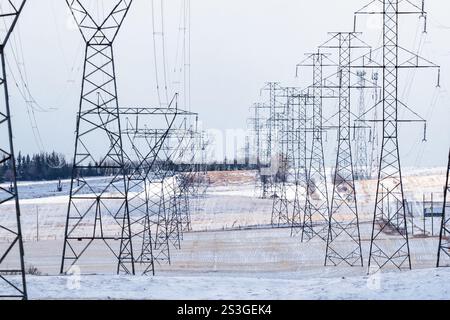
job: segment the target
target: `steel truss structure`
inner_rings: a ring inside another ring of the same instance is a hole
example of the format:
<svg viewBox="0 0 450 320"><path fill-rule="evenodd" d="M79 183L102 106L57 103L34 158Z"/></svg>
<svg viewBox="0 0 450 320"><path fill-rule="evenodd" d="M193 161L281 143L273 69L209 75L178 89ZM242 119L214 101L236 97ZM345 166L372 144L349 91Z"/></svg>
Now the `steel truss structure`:
<svg viewBox="0 0 450 320"><path fill-rule="evenodd" d="M61 273L69 271L95 242L103 242L117 260L117 274L134 274L135 272L127 190L127 179L122 141L113 49L113 44L131 5L131 0L116 0L111 10L102 21L96 21L94 13L86 8L87 3L77 0L66 0L86 44L82 89L77 122L74 160L62 258ZM101 182L84 178L84 173L88 170L101 173L106 176Z"/></svg>
<svg viewBox="0 0 450 320"><path fill-rule="evenodd" d="M326 242L328 230L329 210L329 201L324 154L323 143L323 121L322 104L324 96L323 87L323 67L326 66L324 59L326 59L326 54L318 52L317 53L309 54L306 60L297 66L304 66L312 67L313 75L313 85L307 90L311 90L311 95L313 112L312 121L312 143L310 151L309 163L307 165L307 177L306 196L301 241L310 241L317 236Z"/></svg>
<svg viewBox="0 0 450 320"><path fill-rule="evenodd" d="M369 174L369 178L374 179L375 175L379 170L378 165L379 167L379 149L380 151L379 144L379 130L376 122L373 122L371 128L371 133L370 137L371 147L369 165L370 169ZM374 101L373 105L378 105L380 97L379 90L378 82L379 80L379 76L378 72L373 72L371 79L375 88L373 94L373 101ZM364 123L366 122L366 116L367 112L361 113L358 114L358 118ZM378 112L377 108L373 108L373 119L378 119Z"/></svg>
<svg viewBox="0 0 450 320"><path fill-rule="evenodd" d="M351 134L352 130L351 91L353 87L351 67L352 57L356 49L369 49L370 47L360 40L356 32L339 32L331 34L331 39L319 47L323 49L337 49L339 54L338 73L339 83L337 87L339 91L339 107L338 116L339 120L338 131L338 142L336 163L333 182L333 186L325 260L325 265L339 265L343 263L353 266L358 265L363 266L363 262L356 191L352 151L352 143ZM342 240L346 241L343 246Z"/></svg>
<svg viewBox="0 0 450 320"><path fill-rule="evenodd" d="M253 138L253 152L256 158L257 178L255 188L255 194L262 199L268 198L269 194L268 186L269 184L269 180L267 175L262 174L262 172L265 168L270 166L270 161L271 147L269 143L270 125L269 121L270 115L270 107L262 103L255 103L252 108L254 112L254 117L248 119L249 124L251 127Z"/></svg>
<svg viewBox="0 0 450 320"><path fill-rule="evenodd" d="M355 145L355 162L354 169L355 173L354 175L355 179L362 180L366 180L371 178L372 174L371 167L369 163L369 152L368 143L367 130L363 128L356 130ZM364 123L366 110L365 91L364 89L366 81L366 71L357 71L358 80L358 84L361 88L359 90L358 115L359 120L363 121Z"/></svg>
<svg viewBox="0 0 450 320"><path fill-rule="evenodd" d="M446 266L446 267L450 266L450 194L449 196L450 190L450 149L449 154L448 165L447 170L446 183L444 187L444 197L443 204L442 219L440 235L438 251L437 258L437 268Z"/></svg>
<svg viewBox="0 0 450 320"><path fill-rule="evenodd" d="M369 180L374 178L374 173L378 171L378 158L379 146L378 129L375 121L372 126L358 125L354 125L355 139L355 162L354 160L355 179L360 180ZM370 86L366 86L368 79L365 77L369 75L364 69L356 72L358 79L357 88L359 92L358 110L356 123L366 124L367 112L366 105L368 104L365 97L366 89L372 87L373 89L372 97L373 103L370 105L377 105L379 101L378 73L374 72L370 77L371 84ZM377 108L373 108L373 119L378 119L378 112ZM366 134L369 129L370 135ZM369 147L367 142L371 145Z"/></svg>
<svg viewBox="0 0 450 320"><path fill-rule="evenodd" d="M26 300L28 297L26 283L24 259L24 251L21 226L20 211L17 183L17 173L14 149L12 125L11 122L11 112L7 76L5 52L6 47L26 3L25 0L21 1L1 1L0 14L0 20L3 26L0 32L0 54L1 64L0 85L2 88L3 102L0 108L0 128L3 135L0 158L0 165L8 167L10 175L10 187L0 187L0 206L10 202L13 203L13 207L9 209L2 208L2 215L6 216L9 215L14 216L14 219L4 219L5 223L0 224L0 299L21 299ZM14 277L11 276L18 276L18 279Z"/></svg>
<svg viewBox="0 0 450 320"><path fill-rule="evenodd" d="M399 70L405 68L436 68L436 65L399 46L399 16L416 14L427 19L423 1L417 4L413 1L385 0L382 1L373 1L355 13L355 16L369 14L381 14L383 18L383 46L379 49L384 60L380 63L376 63L371 57L373 53L363 56L360 68L382 68L383 74L383 92L381 102L383 109L383 130L382 147L380 158L375 206L368 267L371 273L390 266L400 269L411 269L411 264L406 211L399 151L398 128L400 122L411 122L415 120L399 120L399 107L409 108L398 100L398 94L399 82L398 78ZM383 234L388 234L397 240L393 243L384 241ZM417 121L425 121L421 119Z"/></svg>
<svg viewBox="0 0 450 320"><path fill-rule="evenodd" d="M198 119L195 120L195 125L186 131L185 147L180 148L180 158L181 164L177 164L181 194L180 198L183 199L182 203L182 213L181 218L182 236L183 233L192 231L191 219L191 215L200 211L204 210L203 205L203 200L211 183L207 169L207 158L208 144L206 132L199 130L198 125Z"/></svg>
<svg viewBox="0 0 450 320"><path fill-rule="evenodd" d="M150 196L148 180L161 148L168 133L174 123L178 111L176 97L175 97L168 109L162 108L120 108L119 113L127 122L123 134L126 138L124 142L125 153L127 161L131 167L129 168L127 184L129 212L131 224L131 230L136 268L139 268L143 275L155 274L154 253L154 239L152 239L152 217L150 213ZM153 118L161 116L164 120L161 125L165 127L157 140L143 145L138 145L136 141L136 137L139 133L139 126L149 123L145 121L148 117ZM132 116L136 118L134 122L131 121ZM175 107L171 106L175 103Z"/></svg>
<svg viewBox="0 0 450 320"><path fill-rule="evenodd" d="M274 185L277 178L278 167L279 143L280 126L282 122L277 120L283 115L286 102L285 95L285 88L274 82L268 82L261 90L262 93L267 93L269 101L261 104L255 104L255 113L257 116L254 120L259 126L255 127L257 138L256 140L258 144L256 147L260 154L256 155L259 162L257 186L261 191L261 198L273 198L275 195Z"/></svg>
<svg viewBox="0 0 450 320"><path fill-rule="evenodd" d="M261 141L261 137L262 125L263 121L260 115L259 103L254 103L249 109L252 115L251 117L247 118L248 141L249 147L248 145L249 151L248 149L249 155L249 163L255 164L259 174L259 172L261 165L261 147L262 149Z"/></svg>
<svg viewBox="0 0 450 320"><path fill-rule="evenodd" d="M305 188L305 183L300 183L306 180L305 172L306 168L305 162L306 158L306 141L304 125L305 109L306 105L304 97L297 88L285 87L282 97L285 101L284 109L274 121L278 122L275 126L279 130L277 143L278 149L276 157L276 165L277 171L274 181L274 190L272 212L272 225L280 227L288 226L292 227L294 220L296 225L300 223L302 209L301 206L300 187Z"/></svg>
<svg viewBox="0 0 450 320"><path fill-rule="evenodd" d="M296 131L298 135L298 140L294 143L298 143L297 181L296 194L296 198L300 206L298 210L293 210L291 225L291 236L296 236L303 232L302 216L305 212L307 195L308 179L308 158L310 154L310 151L308 147L308 133L312 131L311 119L308 115L308 111L311 107L311 98L308 94L302 93L292 98L297 102L293 105L298 105L298 127Z"/></svg>
<svg viewBox="0 0 450 320"><path fill-rule="evenodd" d="M306 108L310 97L297 88L291 87L283 87L276 83L272 82L265 85L261 92L268 92L268 103L255 103L252 109L254 116L248 120L253 136L253 146L258 170L257 189L258 194L264 199L272 199L272 210L271 223L273 227L290 227L293 235L297 234L301 223L304 206L306 185L306 164L307 160L306 135L307 131Z"/></svg>
<svg viewBox="0 0 450 320"><path fill-rule="evenodd" d="M128 161L132 167L129 175L130 187L128 188L132 237L135 244L136 267L143 266L143 274L155 274L155 265L170 264L170 247L180 249L183 233L190 231L190 206L189 199L192 185L188 175L193 173L180 173L177 163L184 157L193 158L190 154L194 128L187 119L198 115L178 109L176 96L167 108L121 108L121 115L127 118L126 128L123 133L127 137L125 146ZM130 117L136 117L132 122Z"/></svg>
<svg viewBox="0 0 450 320"><path fill-rule="evenodd" d="M191 132L192 128L186 128L186 119L184 119L183 124L172 131L166 140L161 153L157 168L154 172L154 176L161 184L161 198L165 200L166 216L165 214L167 239L172 246L177 249L181 249L181 241L183 238L183 233L190 231L191 227L190 204L190 170L182 173L178 166L182 163L186 152L190 151L190 145L193 141L190 140L192 136Z"/></svg>
<svg viewBox="0 0 450 320"><path fill-rule="evenodd" d="M192 143L191 150L191 159L190 163L192 166L190 172L191 189L191 193L195 198L200 199L204 197L211 183L208 173L207 169L207 155L209 143L206 132L202 131L197 128L195 132L191 132L193 136L191 138ZM197 202L197 207L199 204Z"/></svg>

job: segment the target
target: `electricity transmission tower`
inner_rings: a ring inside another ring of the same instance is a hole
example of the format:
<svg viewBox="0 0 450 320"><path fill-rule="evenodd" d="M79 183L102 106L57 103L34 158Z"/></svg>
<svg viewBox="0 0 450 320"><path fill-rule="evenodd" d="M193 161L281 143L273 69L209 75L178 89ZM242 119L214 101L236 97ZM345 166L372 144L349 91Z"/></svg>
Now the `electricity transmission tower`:
<svg viewBox="0 0 450 320"><path fill-rule="evenodd" d="M189 200L189 196L187 188L190 183L186 180L187 175L177 168L183 161L185 154L190 151L191 135L191 128L187 128L187 118L184 118L181 123L177 128L172 129L168 137L164 143L161 155L162 155L160 163L165 172L164 173L163 183L165 188L167 204L164 206L168 209L167 214L169 223L167 231L169 243L176 249L181 249L181 241L183 237L183 233L187 231L185 227L190 224Z"/></svg>
<svg viewBox="0 0 450 320"><path fill-rule="evenodd" d="M450 194L449 196L450 188L450 150L449 155L447 171L446 182L444 189L444 195L442 217L442 222L440 234L439 246L437 258L437 267L449 266L450 262ZM444 266L444 260L447 263Z"/></svg>
<svg viewBox="0 0 450 320"><path fill-rule="evenodd" d="M77 122L74 161L62 259L61 274L78 262L80 258L93 243L103 242L117 260L117 273L135 274L127 190L127 181L122 141L113 50L113 43L133 1L119 0L115 1L111 11L106 11L106 17L100 21L95 20L96 14L86 8L86 2L77 0L66 0L86 44L82 89ZM87 170L92 170L105 176L101 182L89 180L84 177Z"/></svg>
<svg viewBox="0 0 450 320"><path fill-rule="evenodd" d="M369 177L371 180L374 176L374 173L378 171L379 159L379 137L377 125L377 122L373 122L372 124L370 137L371 147L369 167ZM374 72L371 79L375 88L373 93L373 97L374 105L378 105L379 101L378 84L379 76L377 72ZM363 123L366 121L365 117L367 113L360 113L359 116ZM374 110L373 119L378 119L378 110L375 106Z"/></svg>
<svg viewBox="0 0 450 320"><path fill-rule="evenodd" d="M302 213L305 208L306 204L307 176L307 159L308 155L307 140L308 124L307 109L309 98L308 94L302 94L293 96L292 99L294 99L295 111L299 114L293 118L297 121L293 123L294 132L296 133L296 148L298 148L296 166L296 178L295 203L298 207L294 207L293 209L291 221L291 236L297 236L302 230Z"/></svg>
<svg viewBox="0 0 450 320"><path fill-rule="evenodd" d="M4 205L9 202L13 203L13 209L6 210L2 208L2 214L4 223L0 224L0 239L8 241L6 243L0 242L0 298L17 299L27 300L27 292L25 275L24 254L20 215L19 199L17 185L17 174L13 141L10 104L7 77L5 53L5 48L15 27L26 2L27 1L2 1L2 5L0 9L0 19L3 25L0 34L0 51L2 72L0 76L0 85L3 89L3 101L0 113L0 126L3 136L1 149L0 166L7 166L10 172L11 184L10 188L4 187L0 187L0 205ZM21 276L19 280L12 278L15 275Z"/></svg>
<svg viewBox="0 0 450 320"><path fill-rule="evenodd" d="M299 189L300 177L302 166L303 155L301 151L302 134L300 122L301 102L300 93L298 88L285 88L284 99L286 100L284 110L276 120L279 124L275 125L279 130L278 140L279 152L277 156L278 162L278 169L275 178L274 188L275 188L272 211L272 225L282 226L287 225L292 226L294 218L299 217L301 209L300 206Z"/></svg>
<svg viewBox="0 0 450 320"><path fill-rule="evenodd" d="M261 133L260 126L260 122L258 110L256 106L258 104L254 104L249 110L251 111L252 115L251 117L247 118L247 123L249 150L249 157L250 163L255 165L257 171L255 185L255 195L259 196L260 189L259 185L260 179L260 175L261 161L260 156L261 140L260 131Z"/></svg>
<svg viewBox="0 0 450 320"><path fill-rule="evenodd" d="M119 109L120 116L126 117L127 121L123 134L126 138L124 142L125 154L132 167L128 176L129 208L136 269L146 275L154 274L156 264L170 264L171 247L180 249L183 232L189 231L190 221L189 189L191 185L189 168L188 173L182 172L177 168L181 158L189 158L189 165L192 158L190 146L193 128L187 126L187 118L199 115L178 109L177 94L170 103L168 108L143 108L135 107Z"/></svg>
<svg viewBox="0 0 450 320"><path fill-rule="evenodd" d="M274 185L278 168L278 157L279 148L278 139L280 132L280 126L282 122L278 121L282 115L285 106L285 102L283 98L285 89L275 82L269 82L261 89L261 93L268 93L268 100L263 103L258 103L254 104L254 118L250 118L249 121L252 126L254 138L253 144L255 149L258 174L256 189L263 199L270 198L275 196L275 192Z"/></svg>
<svg viewBox="0 0 450 320"><path fill-rule="evenodd" d="M198 156L197 170L196 171L198 176L197 177L196 185L197 189L196 197L199 199L204 197L211 183L210 178L208 174L208 150L210 142L206 131L202 130L198 132L198 144L197 148ZM197 202L196 207L198 208L201 202Z"/></svg>
<svg viewBox="0 0 450 320"><path fill-rule="evenodd" d="M157 209L152 205L154 200L152 196L155 188L152 187L154 166L158 160L158 156L178 114L177 97L175 95L168 108L159 108L123 107L119 108L119 116L127 121L122 132L124 138L124 154L131 167L128 171L127 187L130 224L133 245L136 270L144 275L150 275L155 273L155 256L159 256L159 252L155 247L155 215L151 214L156 210L159 211L159 203ZM146 126L153 126L151 133ZM158 129L154 128L158 124Z"/></svg>
<svg viewBox="0 0 450 320"><path fill-rule="evenodd" d="M197 204L206 191L205 186L207 182L207 174L203 156L203 132L199 131L198 124L198 117L196 117L195 124L186 129L185 147L181 148L180 155L181 157L180 162L183 164L188 163L177 177L179 187L178 204L181 217L181 234L183 238L184 233L192 231L191 215L195 210L195 204Z"/></svg>
<svg viewBox="0 0 450 320"><path fill-rule="evenodd" d="M266 199L269 195L269 175L267 175L265 171L270 164L271 160L271 152L270 135L271 131L270 126L270 106L262 103L257 103L253 105L254 113L254 117L249 120L253 124L254 146L254 151L256 154L256 161L258 173L256 187L255 191L262 199Z"/></svg>
<svg viewBox="0 0 450 320"><path fill-rule="evenodd" d="M365 128L360 128L356 130L356 140L355 163L355 179L365 180L371 178L371 168L369 164L369 160L368 156L369 154L367 131ZM358 117L361 122L364 122L366 110L365 91L364 89L366 81L365 77L367 75L365 71L357 71L359 91L358 113Z"/></svg>
<svg viewBox="0 0 450 320"><path fill-rule="evenodd" d="M256 160L259 176L257 188L261 190L262 198L273 198L271 222L273 226L290 226L292 235L296 234L301 226L302 201L301 196L301 188L306 188L306 108L309 95L301 93L297 88L290 87L286 88L276 83L269 83L261 90L269 93L269 102L253 104L254 118L249 119L254 137L253 143L256 156Z"/></svg>
<svg viewBox="0 0 450 320"><path fill-rule="evenodd" d="M259 197L264 198L265 196L263 190L261 173L262 157L263 139L264 122L262 118L261 111L258 103L255 103L250 109L252 112L252 117L248 118L247 122L249 129L250 144L252 164L256 165L257 174L255 188L255 194Z"/></svg>
<svg viewBox="0 0 450 320"><path fill-rule="evenodd" d="M322 108L323 90L323 71L325 54L319 52L308 55L307 59L297 66L307 66L312 67L313 73L313 81L311 99L312 97L313 115L313 122L312 126L313 136L311 149L307 173L306 200L302 230L302 241L306 240L308 241L317 236L326 241L327 236L329 213L329 204L327 183L323 144L323 112Z"/></svg>
<svg viewBox="0 0 450 320"><path fill-rule="evenodd" d="M375 265L376 271L390 265L399 269L411 269L411 264L404 195L399 149L398 128L400 122L414 122L410 120L400 120L399 115L399 106L410 109L398 100L399 77L399 70L405 68L438 67L414 53L399 46L399 16L417 14L426 19L426 14L423 0L419 5L413 1L385 0L383 1L373 1L355 13L355 15L372 14L381 14L383 18L383 45L381 49L383 61L377 64L367 56L363 57L363 63L359 68L382 68L383 74L383 93L381 103L383 107L383 136L377 187L369 260L369 273ZM395 237L397 241L383 241L383 233Z"/></svg>
<svg viewBox="0 0 450 320"><path fill-rule="evenodd" d="M359 265L363 265L358 212L356 193L351 141L351 102L352 74L351 70L352 54L355 49L370 48L358 39L358 34L354 32L340 32L336 33L331 33L331 39L319 48L337 49L339 53L338 75L339 81L338 87L339 91L339 112L338 143L336 165L334 175L332 199L329 221L325 265L337 265L345 263L351 266ZM343 243L339 240L347 240Z"/></svg>
<svg viewBox="0 0 450 320"><path fill-rule="evenodd" d="M266 105L269 111L267 122L266 138L267 148L264 153L266 165L261 171L261 175L263 180L263 184L264 192L270 196L268 197L276 197L275 183L276 181L280 163L279 159L280 153L280 148L279 139L281 132L281 121L278 120L282 118L285 106L285 88L278 83L274 82L270 82L261 90L269 93L269 103ZM272 215L272 225L275 225L275 217Z"/></svg>

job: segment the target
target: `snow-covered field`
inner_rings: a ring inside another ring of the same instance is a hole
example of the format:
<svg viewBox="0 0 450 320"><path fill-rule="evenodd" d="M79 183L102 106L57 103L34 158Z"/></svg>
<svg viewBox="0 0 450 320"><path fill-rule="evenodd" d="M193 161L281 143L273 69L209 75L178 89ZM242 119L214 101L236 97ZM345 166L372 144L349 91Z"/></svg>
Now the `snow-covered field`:
<svg viewBox="0 0 450 320"><path fill-rule="evenodd" d="M134 277L102 275L71 277L52 276L46 277L28 277L29 293L32 299L175 299L203 300L212 299L275 300L280 299L284 300L351 299L363 300L384 299L394 300L399 299L450 299L450 269L424 269L415 271L399 273L383 273L372 276L339 276L335 274L328 276L322 274L313 276L307 274L297 273L289 275L276 274L262 275L211 274L192 276L182 276L162 275L151 278L138 276Z"/></svg>
<svg viewBox="0 0 450 320"><path fill-rule="evenodd" d="M60 193L55 192L57 182L27 183L21 184L21 207L27 266L35 266L41 275L27 276L30 299L450 299L450 281L443 281L450 278L450 269L433 269L436 262L437 237L412 236L410 241L413 271L385 271L367 277L367 268L323 267L325 244L321 239L302 244L298 237L291 238L289 229L272 229L268 227L271 219L272 200L256 199L252 173L242 172L226 177L222 183L214 182L204 198L194 204L196 209L192 214L193 232L185 234L181 250L172 250L172 265L156 266L156 277L128 276L115 276L115 262L102 244L95 245L83 258L71 276L59 276L65 218L68 200L68 182L64 181L64 191ZM420 200L423 193L435 192L438 196L444 183L444 169L426 169L416 173L410 170L405 178L405 193L410 200ZM361 230L364 258L367 265L375 181L358 182L360 202ZM0 223L5 224L14 218L11 204L1 207ZM416 233L420 230L421 221L419 216L414 221Z"/></svg>

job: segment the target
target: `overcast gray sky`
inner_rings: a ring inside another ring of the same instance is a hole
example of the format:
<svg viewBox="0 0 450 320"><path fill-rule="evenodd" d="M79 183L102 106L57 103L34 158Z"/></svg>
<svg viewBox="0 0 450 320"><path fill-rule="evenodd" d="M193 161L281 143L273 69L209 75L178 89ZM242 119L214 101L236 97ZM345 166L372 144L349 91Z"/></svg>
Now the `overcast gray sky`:
<svg viewBox="0 0 450 320"><path fill-rule="evenodd" d="M304 58L304 52L310 52L326 40L328 31L350 31L353 27L353 12L365 5L368 1L362 0L191 0L192 27L191 32L192 110L200 113L205 128L224 129L245 128L250 106L260 98L259 89L268 81L276 81L289 85L305 85L308 81L307 75L302 79L295 78L295 65ZM57 150L70 156L73 152L75 117L78 105L83 58L83 45L79 31L74 28L64 0L29 0L19 24L19 28L23 57L28 77L29 89L37 102L45 109L55 108L48 112L36 112L36 118L46 150ZM450 142L450 82L450 2L446 0L426 0L429 13L428 33L423 43L422 55L442 66L441 90L435 89L436 75L431 71L418 72L404 100L429 121L428 140L426 144L421 142L422 127L415 125L402 126L401 149L404 166L445 166ZM120 105L157 105L153 58L153 48L150 0L135 0L115 46ZM16 149L28 152L37 151L25 103L12 84L11 96ZM169 69L174 60L181 0L167 0L165 4L167 51ZM403 20L401 44L411 49L418 47L418 18L414 17ZM373 27L373 21L362 21L361 29L368 32L366 39L375 47L380 31ZM330 142L327 148L327 158L334 152ZM414 76L407 74L401 94L408 81ZM14 72L15 78L19 79L18 73Z"/></svg>

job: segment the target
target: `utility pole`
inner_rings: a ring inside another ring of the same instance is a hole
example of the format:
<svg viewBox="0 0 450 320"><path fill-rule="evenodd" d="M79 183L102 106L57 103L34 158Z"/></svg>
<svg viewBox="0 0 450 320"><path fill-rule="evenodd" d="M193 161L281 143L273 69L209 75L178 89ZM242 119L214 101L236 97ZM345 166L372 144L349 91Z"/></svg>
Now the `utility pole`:
<svg viewBox="0 0 450 320"><path fill-rule="evenodd" d="M3 102L0 108L0 125L5 135L2 139L2 154L0 161L0 166L8 166L11 174L11 184L12 188L0 188L0 206L10 202L14 203L14 209L9 212L5 210L1 212L1 216L14 215L14 218L7 218L4 220L13 222L4 225L0 224L0 229L7 240L7 244L1 244L0 248L0 299L20 299L27 300L28 296L27 291L24 260L24 251L21 224L19 199L17 183L17 175L16 160L14 148L13 133L11 121L11 112L7 77L5 49L12 34L25 5L26 1L10 1L3 3L0 9L0 19L3 25L0 33L1 37L0 42L0 55L2 71L0 75L0 85L3 89ZM20 275L19 279L15 279L10 275Z"/></svg>

